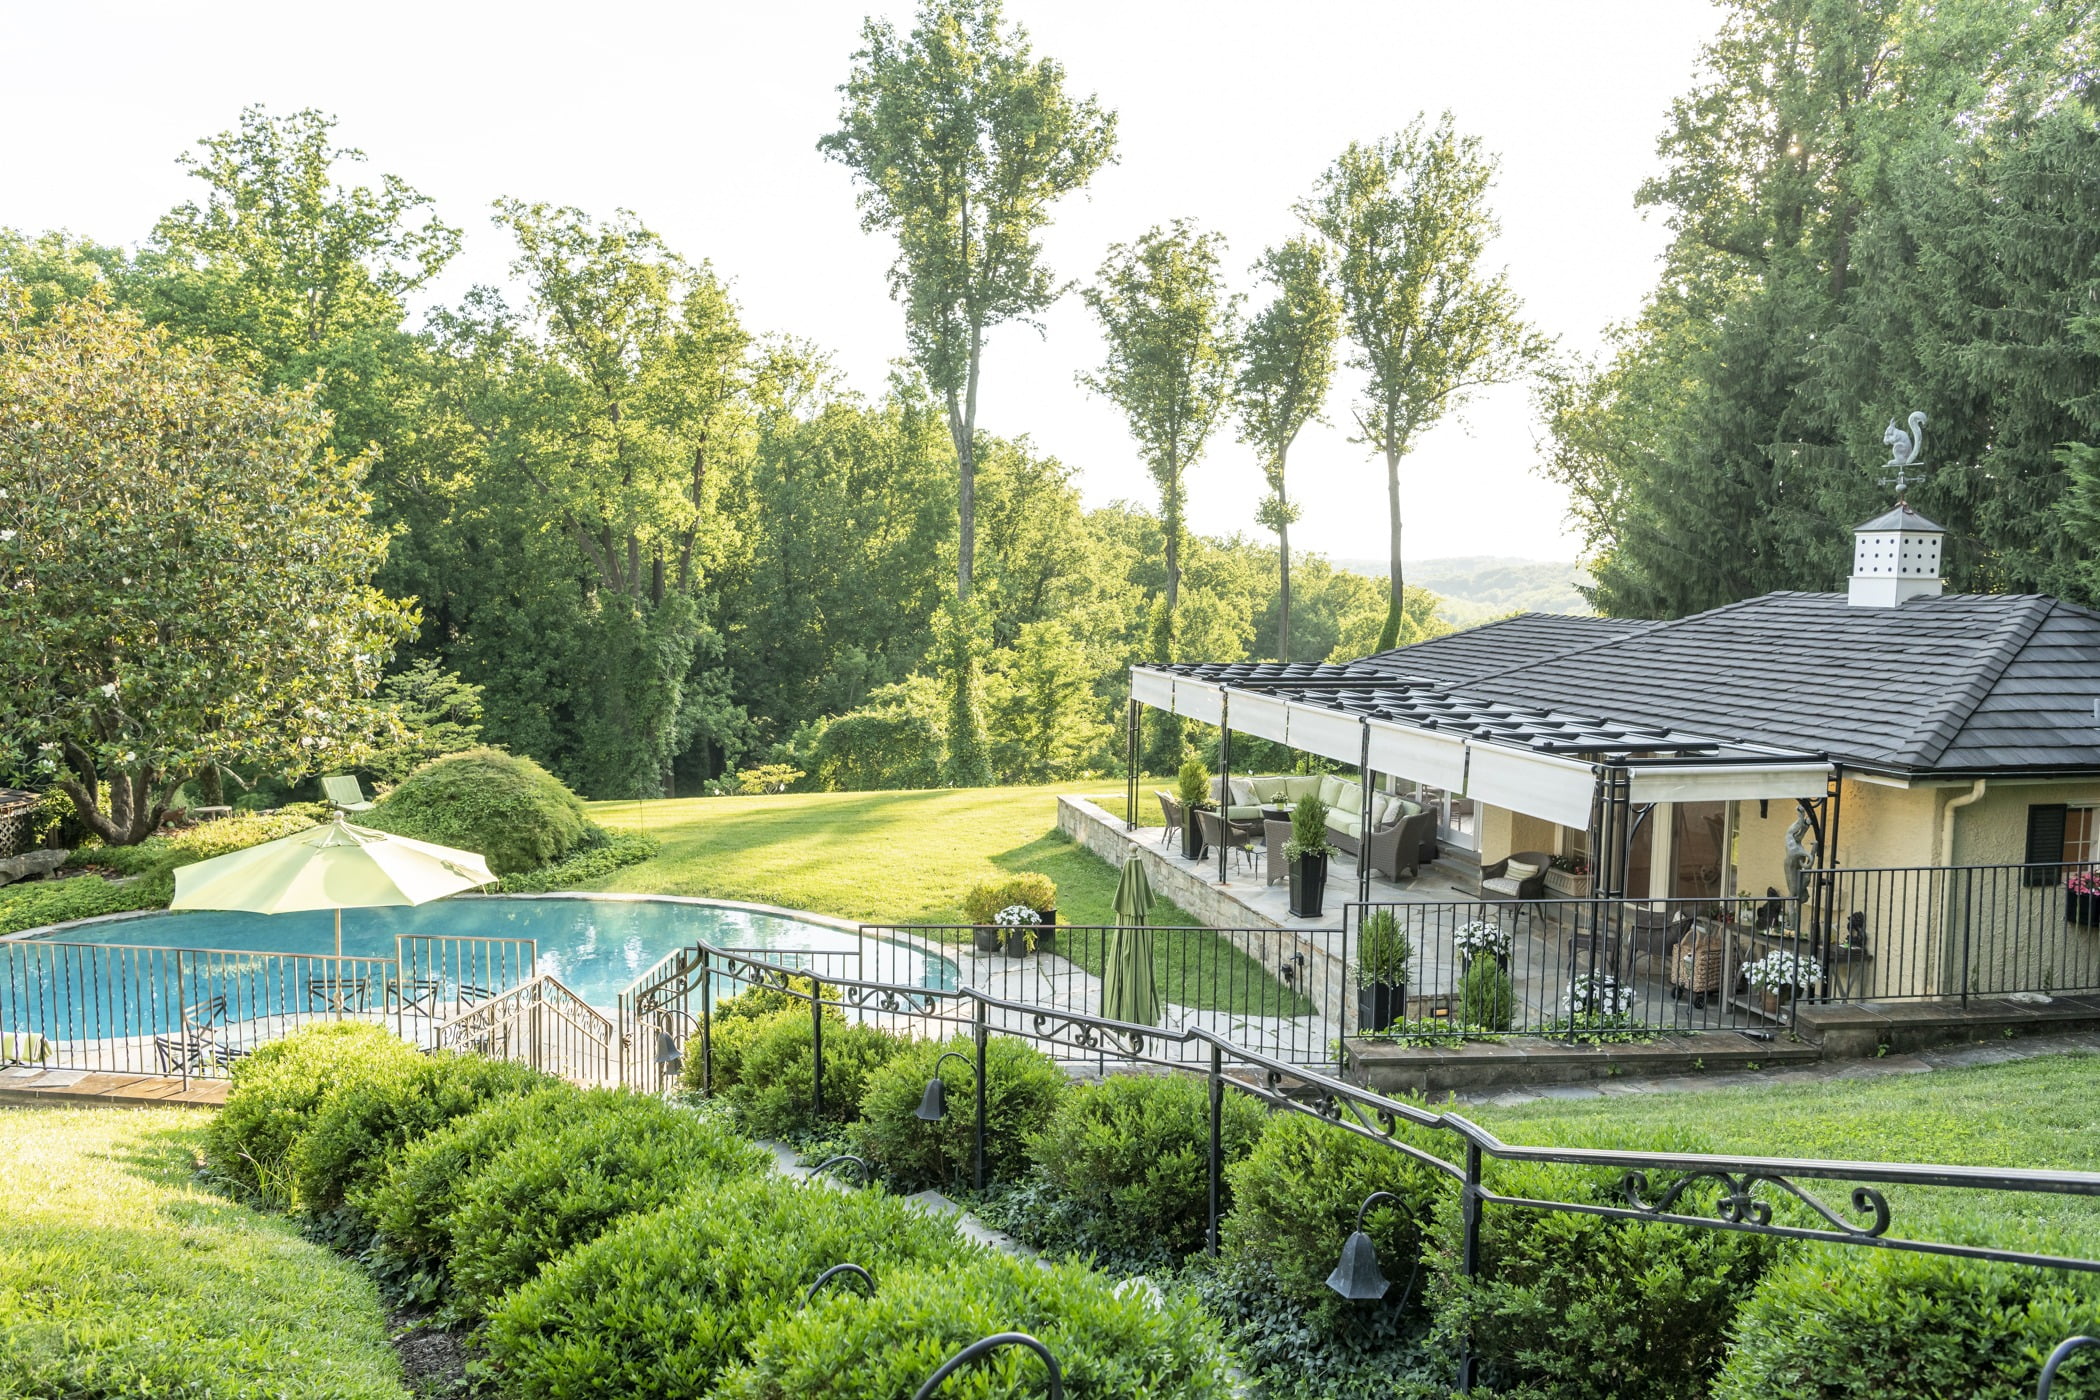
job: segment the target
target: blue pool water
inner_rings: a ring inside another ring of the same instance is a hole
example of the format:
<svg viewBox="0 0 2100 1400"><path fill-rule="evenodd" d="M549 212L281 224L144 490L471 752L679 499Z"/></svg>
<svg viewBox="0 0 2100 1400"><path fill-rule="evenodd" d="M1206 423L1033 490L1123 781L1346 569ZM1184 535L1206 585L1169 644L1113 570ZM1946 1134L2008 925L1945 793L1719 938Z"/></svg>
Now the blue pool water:
<svg viewBox="0 0 2100 1400"><path fill-rule="evenodd" d="M309 985L314 975L367 980L373 1009L384 999L383 983L397 974L505 986L524 980L525 939L536 945L536 969L554 975L586 1001L610 1012L619 993L673 950L703 941L717 948L764 951L773 960L834 975L940 989L957 986L957 964L938 954L779 914L679 900L465 896L418 906L344 911L341 966L253 956L275 953L330 957L335 951L334 915L324 911L271 915L213 911L163 912L55 929L40 939L0 941L0 1028L43 1031L55 1038L157 1032L170 1028L175 1000L213 991L229 976L247 976L253 1014L273 1014L326 995ZM399 938L508 940L492 944L409 944L402 952L412 966L394 969ZM186 956L176 986L163 990L176 948L218 950L234 957ZM57 949L57 943L106 945L107 949Z"/></svg>

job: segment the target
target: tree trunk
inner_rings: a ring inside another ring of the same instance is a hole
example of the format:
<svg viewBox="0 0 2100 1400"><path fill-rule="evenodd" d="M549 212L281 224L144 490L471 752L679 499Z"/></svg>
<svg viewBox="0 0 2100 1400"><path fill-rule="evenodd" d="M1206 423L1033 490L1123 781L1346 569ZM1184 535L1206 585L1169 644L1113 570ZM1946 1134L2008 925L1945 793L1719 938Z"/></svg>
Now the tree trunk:
<svg viewBox="0 0 2100 1400"><path fill-rule="evenodd" d="M1277 655L1279 662L1290 661L1290 568L1287 523L1279 523L1277 528L1279 539L1279 625Z"/></svg>
<svg viewBox="0 0 2100 1400"><path fill-rule="evenodd" d="M205 768L196 778L197 787L202 800L199 805L208 806L225 806L224 784L221 770L217 764L207 764Z"/></svg>
<svg viewBox="0 0 2100 1400"><path fill-rule="evenodd" d="M1390 542L1389 555L1389 612L1376 649L1383 651L1397 646L1404 609L1404 584L1402 562L1402 517L1398 468L1401 452L1389 449L1387 453L1387 463Z"/></svg>
<svg viewBox="0 0 2100 1400"><path fill-rule="evenodd" d="M974 463L972 445L965 436L958 435L957 448L959 463L959 522L957 603L967 604L972 590L974 567Z"/></svg>

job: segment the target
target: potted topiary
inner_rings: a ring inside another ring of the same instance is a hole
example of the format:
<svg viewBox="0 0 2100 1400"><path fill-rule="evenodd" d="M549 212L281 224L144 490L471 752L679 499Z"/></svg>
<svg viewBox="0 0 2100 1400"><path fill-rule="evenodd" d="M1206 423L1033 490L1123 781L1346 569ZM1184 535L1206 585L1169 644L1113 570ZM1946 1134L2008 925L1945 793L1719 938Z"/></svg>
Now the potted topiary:
<svg viewBox="0 0 2100 1400"><path fill-rule="evenodd" d="M1216 805L1210 795L1210 774L1200 758L1191 753L1180 766L1177 783L1177 793L1184 815L1182 843L1184 857L1192 861L1203 859L1207 848L1198 813Z"/></svg>
<svg viewBox="0 0 2100 1400"><path fill-rule="evenodd" d="M1288 870L1291 912L1294 917L1316 918L1321 916L1328 862L1335 849L1326 836L1327 805L1316 796L1309 796L1296 803L1291 816L1292 834L1286 843L1284 852Z"/></svg>
<svg viewBox="0 0 2100 1400"><path fill-rule="evenodd" d="M1410 941L1392 910L1379 910L1366 918L1358 934L1358 1021L1360 1033L1377 1033L1404 1019L1412 949Z"/></svg>
<svg viewBox="0 0 2100 1400"><path fill-rule="evenodd" d="M1045 951L1054 948L1057 892L1054 882L1040 873L1026 872L1002 878L980 882L967 893L963 902L964 916L973 929L973 944L979 952L995 953L1004 951L1017 956L1022 951ZM1016 908L1026 909L1036 917L1025 926L1032 932L1025 939L1011 932L1022 924L1018 919L1003 917Z"/></svg>

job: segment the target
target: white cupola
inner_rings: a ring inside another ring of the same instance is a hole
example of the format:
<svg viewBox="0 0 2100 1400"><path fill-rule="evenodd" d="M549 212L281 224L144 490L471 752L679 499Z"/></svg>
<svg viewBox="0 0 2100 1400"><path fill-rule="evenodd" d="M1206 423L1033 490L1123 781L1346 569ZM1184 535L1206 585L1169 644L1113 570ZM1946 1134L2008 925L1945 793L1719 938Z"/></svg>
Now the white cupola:
<svg viewBox="0 0 2100 1400"><path fill-rule="evenodd" d="M1945 530L1913 509L1901 500L1891 511L1856 528L1854 567L1847 600L1852 607L1893 607L1917 597L1938 596L1942 590L1942 544Z"/></svg>

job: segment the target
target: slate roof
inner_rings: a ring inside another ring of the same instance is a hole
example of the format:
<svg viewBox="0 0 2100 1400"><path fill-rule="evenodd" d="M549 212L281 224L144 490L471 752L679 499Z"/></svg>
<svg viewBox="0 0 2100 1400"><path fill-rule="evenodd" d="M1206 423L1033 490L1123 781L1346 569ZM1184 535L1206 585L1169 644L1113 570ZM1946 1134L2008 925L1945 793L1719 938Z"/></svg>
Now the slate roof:
<svg viewBox="0 0 2100 1400"><path fill-rule="evenodd" d="M1896 773L2100 772L2100 729L2092 708L2100 693L2100 614L2036 595L1950 595L1914 599L1894 608L1850 607L1845 594L1773 593L1671 622L1642 626L1466 679L1467 687L1507 698L1828 756L1849 766ZM1380 666L1403 666L1402 653L1375 658Z"/></svg>
<svg viewBox="0 0 2100 1400"><path fill-rule="evenodd" d="M1457 684L1539 662L1607 637L1625 636L1660 625L1654 622L1567 614L1524 613L1408 646L1374 654L1353 665L1382 670L1397 676L1442 681Z"/></svg>
<svg viewBox="0 0 2100 1400"><path fill-rule="evenodd" d="M1666 623L1530 613L1341 665L1181 665L1156 668L1438 730L1553 752L1695 754L1721 761L1743 754L1828 758L1851 768L1903 776L2100 774L2100 613L2038 595L1950 595L1912 599L1896 607L1851 606L1845 594L1773 593Z"/></svg>

